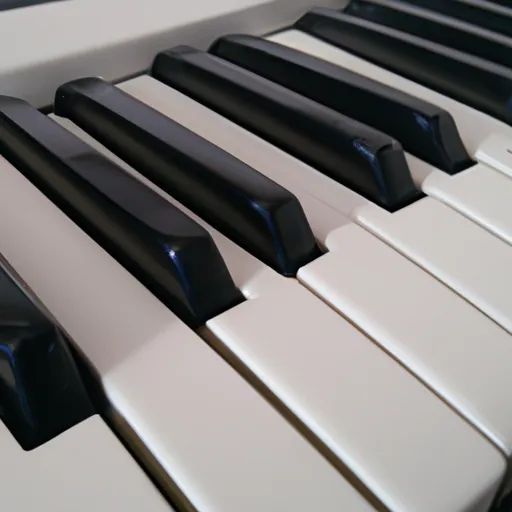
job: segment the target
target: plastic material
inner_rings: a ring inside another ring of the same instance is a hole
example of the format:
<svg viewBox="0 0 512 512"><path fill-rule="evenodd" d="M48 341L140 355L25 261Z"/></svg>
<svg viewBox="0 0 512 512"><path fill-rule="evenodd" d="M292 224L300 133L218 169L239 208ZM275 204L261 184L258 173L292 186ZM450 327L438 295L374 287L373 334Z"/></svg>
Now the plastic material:
<svg viewBox="0 0 512 512"><path fill-rule="evenodd" d="M449 173L453 174L470 166L472 162L463 145L451 115L443 109L341 67L290 48L254 36L235 35L219 38L209 51L234 63L352 118L384 132L399 140L405 150Z"/></svg>
<svg viewBox="0 0 512 512"><path fill-rule="evenodd" d="M82 76L100 76L110 82L145 72L158 52L177 44L188 44L204 48L228 30L259 35L274 32L290 25L310 7L320 5L341 8L349 0L217 0L213 2L202 0L188 0L184 2L165 0L146 0L142 2L121 0L67 0L44 4L28 8L5 11L0 14L0 47L2 51L0 62L0 74L1 94L11 95L25 99L38 108L50 105L58 85Z"/></svg>
<svg viewBox="0 0 512 512"><path fill-rule="evenodd" d="M59 328L40 309L27 294L26 286L0 266L0 418L25 450L32 449L46 442L95 413L79 374L66 340ZM4 466L9 463L4 460Z"/></svg>
<svg viewBox="0 0 512 512"><path fill-rule="evenodd" d="M178 209L168 204L157 195L126 174L117 166L53 121L22 100L0 97L0 153L12 163L80 226L101 244L165 303L190 325L197 326L242 300L216 247L208 233Z"/></svg>
<svg viewBox="0 0 512 512"><path fill-rule="evenodd" d="M283 87L212 55L187 47L178 47L159 54L154 63L152 71L154 77L186 94L246 128L336 180L352 188L390 211L396 210L420 198L420 193L414 186L400 144L390 137L314 102Z"/></svg>
<svg viewBox="0 0 512 512"><path fill-rule="evenodd" d="M168 504L130 454L97 414L42 446L27 453L20 448L5 427L0 423L0 451L2 458L0 469L0 478L2 493L2 509L11 512L92 512L174 512L173 508Z"/></svg>
<svg viewBox="0 0 512 512"><path fill-rule="evenodd" d="M484 60L419 38L408 34L342 13L327 9L313 9L297 22L296 27L302 30L404 76L498 118L508 123L512 123L512 70Z"/></svg>
<svg viewBox="0 0 512 512"><path fill-rule="evenodd" d="M417 8L395 0L371 0L367 1L355 0L350 3L344 11L345 13L409 33L425 39L508 67L512 67L512 39L502 35L490 32L460 21L425 9Z"/></svg>
<svg viewBox="0 0 512 512"><path fill-rule="evenodd" d="M342 49L337 48L305 33L297 30L289 30L268 37L268 39L283 45L299 50L348 69L400 91L433 104L449 112L455 121L459 133L465 146L471 157L477 159L475 155L486 138L492 134L500 134L512 141L512 127L502 122L497 119L419 84L381 67Z"/></svg>
<svg viewBox="0 0 512 512"><path fill-rule="evenodd" d="M498 5L494 6L492 4L493 0L448 0L402 0L405 2L419 6L480 26L489 30L507 35L512 37L512 9L506 9ZM509 7L511 6L509 0L498 0Z"/></svg>
<svg viewBox="0 0 512 512"><path fill-rule="evenodd" d="M62 86L56 94L55 110L57 114L69 118L163 189L225 233L236 242L285 275L294 275L299 268L320 254L300 204L294 195L248 166L182 126L115 87L98 79L90 78L75 81Z"/></svg>

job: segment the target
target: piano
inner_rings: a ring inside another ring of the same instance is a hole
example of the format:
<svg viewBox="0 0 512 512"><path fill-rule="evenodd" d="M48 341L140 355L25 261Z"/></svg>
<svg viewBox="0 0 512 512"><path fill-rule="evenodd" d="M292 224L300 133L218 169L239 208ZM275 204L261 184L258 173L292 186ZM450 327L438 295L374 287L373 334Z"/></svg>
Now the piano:
<svg viewBox="0 0 512 512"><path fill-rule="evenodd" d="M512 512L512 4L506 0L197 0L57 0L0 0L0 475L0 509L9 512L371 512Z"/></svg>

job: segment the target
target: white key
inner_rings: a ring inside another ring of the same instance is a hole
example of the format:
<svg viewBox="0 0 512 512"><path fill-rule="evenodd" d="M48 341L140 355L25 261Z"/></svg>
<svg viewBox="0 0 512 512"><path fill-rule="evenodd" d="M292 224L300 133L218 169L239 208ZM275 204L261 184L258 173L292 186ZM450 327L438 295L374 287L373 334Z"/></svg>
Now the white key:
<svg viewBox="0 0 512 512"><path fill-rule="evenodd" d="M13 512L37 511L42 512L88 512L92 511L157 512L173 512L172 508L164 499L122 445L104 423L99 416L93 416L30 452L25 452L0 420L0 450L2 461L0 468L0 487L2 510Z"/></svg>
<svg viewBox="0 0 512 512"><path fill-rule="evenodd" d="M208 322L207 326L215 338L211 340L216 349L248 375L255 376L326 446L344 463L392 510L484 510L473 492L473 485L482 486L489 502L502 475L503 461L498 452L407 372L352 326L293 280L281 277L196 217L191 215L210 231L238 286L249 300ZM120 87L166 113L176 104L185 105L181 98L162 88L157 94L155 86L145 89L143 80L136 79ZM460 471L461 458L467 455L469 449L474 457L482 457L491 463L484 473L465 475ZM448 492L438 492L445 481L457 482ZM436 427L424 422L425 415L429 416ZM196 119L197 112L189 111L188 116ZM172 198L161 192L170 201L177 204ZM212 125L220 132L219 123ZM372 379L367 378L371 367Z"/></svg>
<svg viewBox="0 0 512 512"><path fill-rule="evenodd" d="M445 283L510 332L512 332L512 303L508 292L512 287L511 249L509 245L476 226L469 220L432 198L425 198L393 214L371 205L357 210L354 214L358 221L377 236Z"/></svg>
<svg viewBox="0 0 512 512"><path fill-rule="evenodd" d="M486 165L478 164L455 175L451 176L412 156L407 156L411 171L416 183L424 193L441 201L508 243L512 245L512 180L496 170Z"/></svg>
<svg viewBox="0 0 512 512"><path fill-rule="evenodd" d="M297 432L227 364L195 334L63 214L5 160L0 159L0 251L70 335L99 374L106 394L114 410L114 415L127 439L135 438L133 445L161 467L155 473L164 485L168 474L196 509L202 511L251 512L292 510L309 512L322 502L322 510L369 510L369 506L353 489ZM485 464L497 464L493 453L486 452ZM491 491L488 480L482 482L486 493Z"/></svg>
<svg viewBox="0 0 512 512"><path fill-rule="evenodd" d="M479 147L490 134L500 134L512 141L512 127L490 116L463 104L372 63L309 35L295 30L289 30L268 37L269 40L294 48L341 66L419 98L445 109L452 114L462 139L469 153L475 155Z"/></svg>
<svg viewBox="0 0 512 512"><path fill-rule="evenodd" d="M512 139L496 134L491 135L479 146L475 156L476 160L493 168L498 170L507 176L512 177Z"/></svg>
<svg viewBox="0 0 512 512"><path fill-rule="evenodd" d="M485 434L510 458L512 454L512 416L505 405L510 402L512 395L512 338L501 328L424 271L359 226L352 225L342 227L328 237L327 246L331 252L299 270L299 278L385 348Z"/></svg>

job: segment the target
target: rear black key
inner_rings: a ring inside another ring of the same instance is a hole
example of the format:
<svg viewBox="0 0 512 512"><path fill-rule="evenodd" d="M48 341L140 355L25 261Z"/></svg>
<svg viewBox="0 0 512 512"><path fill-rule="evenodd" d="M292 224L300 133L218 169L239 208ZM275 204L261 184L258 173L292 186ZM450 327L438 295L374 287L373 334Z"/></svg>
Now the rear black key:
<svg viewBox="0 0 512 512"><path fill-rule="evenodd" d="M293 194L218 147L118 88L95 78L77 80L61 86L56 95L55 112L72 120L156 184L250 252L284 275L293 276L302 267L320 254L311 229L299 202Z"/></svg>
<svg viewBox="0 0 512 512"><path fill-rule="evenodd" d="M493 4L496 4L501 6L510 8L512 5L510 1L511 0L485 0L483 1L489 2Z"/></svg>
<svg viewBox="0 0 512 512"><path fill-rule="evenodd" d="M169 307L193 328L242 301L241 294L234 284L223 260L209 233L180 210L166 201L74 135L24 101L7 97L0 97L0 153L8 160L86 232L101 245Z"/></svg>
<svg viewBox="0 0 512 512"><path fill-rule="evenodd" d="M488 1L482 0L401 0L407 3L419 6L468 22L486 29L512 37L512 9L496 5ZM509 0L502 0L505 6L512 7Z"/></svg>
<svg viewBox="0 0 512 512"><path fill-rule="evenodd" d="M343 114L384 132L400 141L404 149L450 174L466 169L473 164L462 143L454 121L448 112L436 106L326 61L282 45L253 36L233 35L220 38L211 48L210 52L288 88Z"/></svg>
<svg viewBox="0 0 512 512"><path fill-rule="evenodd" d="M297 22L297 28L381 66L506 122L512 124L512 70L470 55L419 38L381 25L328 9L314 9Z"/></svg>
<svg viewBox="0 0 512 512"><path fill-rule="evenodd" d="M30 295L23 283L2 262L0 266L0 418L25 450L33 449L93 415L94 411L63 333L42 311L39 305Z"/></svg>
<svg viewBox="0 0 512 512"><path fill-rule="evenodd" d="M512 67L512 39L508 37L485 30L450 17L393 0L375 0L365 1L353 0L343 12L348 14L406 32L425 39L487 60L508 67Z"/></svg>
<svg viewBox="0 0 512 512"><path fill-rule="evenodd" d="M152 71L156 78L186 94L314 167L335 180L347 186L390 211L395 211L422 196L414 185L400 144L390 137L367 126L346 117L307 98L222 59L189 47L178 47L159 54L154 63Z"/></svg>

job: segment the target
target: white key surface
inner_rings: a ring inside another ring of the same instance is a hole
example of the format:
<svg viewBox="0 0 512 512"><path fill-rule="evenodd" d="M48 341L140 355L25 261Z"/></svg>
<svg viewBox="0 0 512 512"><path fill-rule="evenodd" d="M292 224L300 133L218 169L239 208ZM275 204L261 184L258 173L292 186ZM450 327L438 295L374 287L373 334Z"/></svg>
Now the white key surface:
<svg viewBox="0 0 512 512"><path fill-rule="evenodd" d="M432 198L424 198L405 208L392 214L372 205L357 210L354 214L359 223L430 273L445 283L510 332L512 332L512 304L508 293L512 286L512 250L508 244L477 226L471 221L440 202Z"/></svg>
<svg viewBox="0 0 512 512"><path fill-rule="evenodd" d="M300 292L299 284L246 302L208 322L208 326L228 351L232 352L277 395L288 408L393 511L422 511L485 510L503 475L504 465L500 454L483 441L478 434L392 359L312 295ZM485 467L474 467L473 460L479 460Z"/></svg>
<svg viewBox="0 0 512 512"><path fill-rule="evenodd" d="M21 97L39 107L52 104L56 88L67 81L85 76L101 76L110 81L143 72L150 67L153 59L158 52L179 44L186 44L206 48L218 37L232 32L264 34L290 25L314 4L309 0L219 0L213 2L202 0L189 0L185 2L170 0L70 0L52 2L31 7L0 12L0 46L3 50L0 62L0 93ZM316 0L315 5L342 8L347 2L343 0Z"/></svg>
<svg viewBox="0 0 512 512"><path fill-rule="evenodd" d="M237 366L257 378L383 501L394 510L483 510L482 497L489 502L502 476L504 461L501 454L412 376L351 325L293 280L285 279L248 254L195 216L190 214L209 230L239 287L249 300L207 322L207 327L216 337L215 348ZM120 87L155 107L169 104L163 92L158 95L155 87L145 89L138 78L134 90L125 84ZM485 470L461 462L468 454L489 464ZM439 494L438 490L447 481L454 482L448 491ZM434 424L419 428L417 423L423 423L426 414ZM468 468L468 474L462 474L460 467ZM170 201L178 205L172 198L162 193ZM369 370L373 377L368 379Z"/></svg>
<svg viewBox="0 0 512 512"><path fill-rule="evenodd" d="M406 153L407 162L415 185L426 194L439 200L507 242L512 244L512 180L502 172L492 162L487 165L483 164L477 164L463 171L451 176L414 156ZM505 161L495 161L499 165ZM505 152L501 151L501 155Z"/></svg>
<svg viewBox="0 0 512 512"><path fill-rule="evenodd" d="M482 142L491 134L500 134L512 141L512 128L488 115L461 103L372 63L309 35L296 30L288 30L268 37L269 40L294 48L341 66L436 105L451 113L456 123L459 132L468 152L474 156Z"/></svg>
<svg viewBox="0 0 512 512"><path fill-rule="evenodd" d="M510 244L512 244L512 179L486 165L478 164L453 176L440 171L433 171L422 184L422 191L432 197L436 198Z"/></svg>
<svg viewBox="0 0 512 512"><path fill-rule="evenodd" d="M310 512L321 502L323 510L369 510L369 506L337 472L248 384L198 337L62 213L5 160L0 159L0 251L69 334L99 374L106 394L116 414L128 424L138 439L195 507L202 512L277 511L290 510ZM494 454L488 453L490 463Z"/></svg>
<svg viewBox="0 0 512 512"><path fill-rule="evenodd" d="M37 448L27 452L21 448L4 424L0 420L0 451L2 458L0 469L0 490L3 510L11 512L25 512L35 510L42 512L88 512L92 511L131 512L172 512L173 510L99 416L93 416Z"/></svg>
<svg viewBox="0 0 512 512"><path fill-rule="evenodd" d="M499 134L491 135L479 146L475 156L476 160L493 168L498 170L507 176L512 177L512 140Z"/></svg>
<svg viewBox="0 0 512 512"><path fill-rule="evenodd" d="M512 454L512 416L504 404L510 403L512 392L510 369L512 364L512 337L497 325L440 282L359 226L352 225L341 228L329 236L327 243L330 252L299 270L299 278L374 339L493 441L509 458Z"/></svg>

